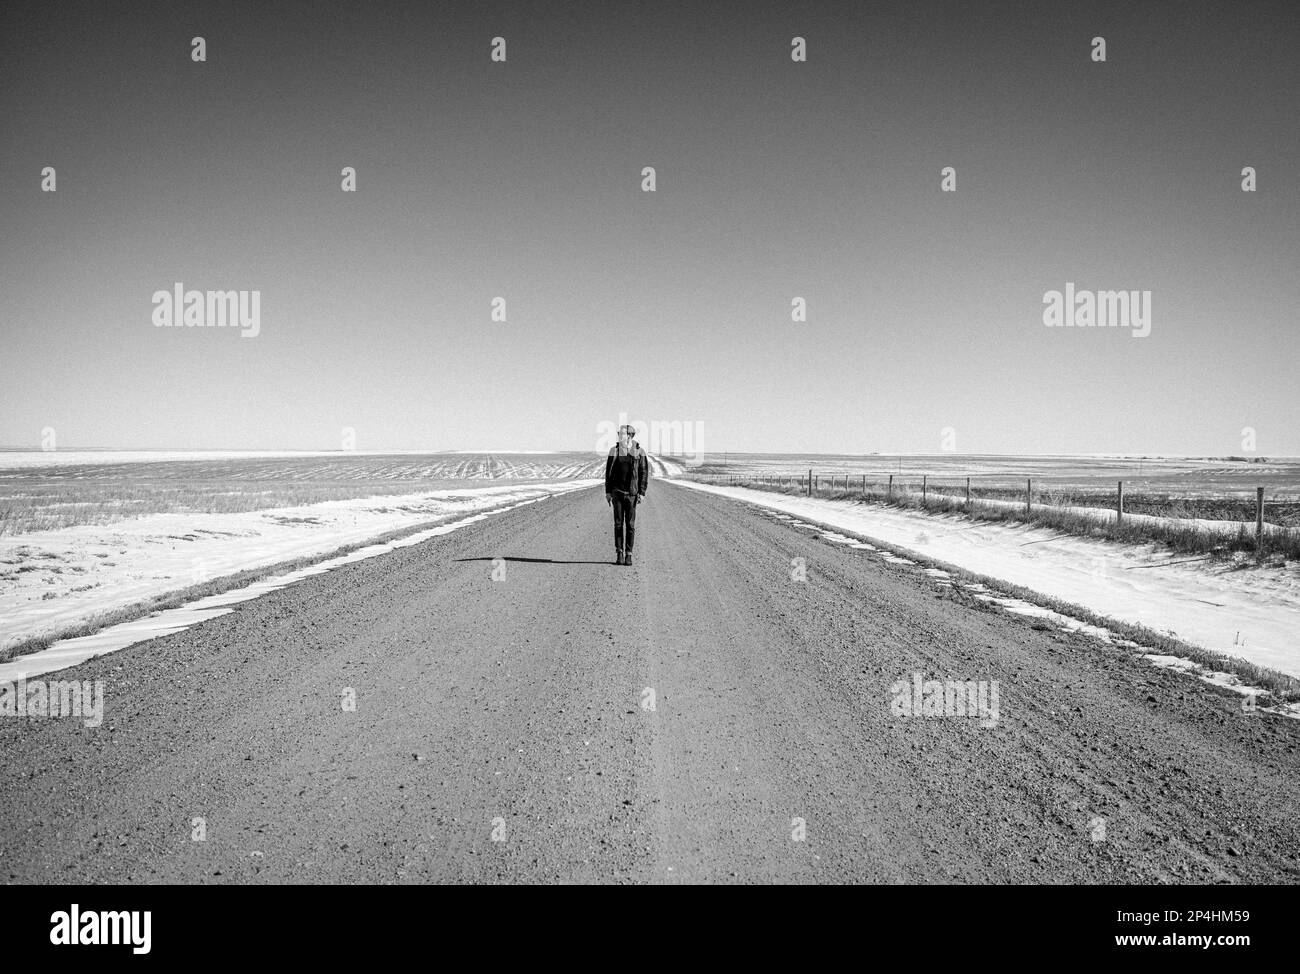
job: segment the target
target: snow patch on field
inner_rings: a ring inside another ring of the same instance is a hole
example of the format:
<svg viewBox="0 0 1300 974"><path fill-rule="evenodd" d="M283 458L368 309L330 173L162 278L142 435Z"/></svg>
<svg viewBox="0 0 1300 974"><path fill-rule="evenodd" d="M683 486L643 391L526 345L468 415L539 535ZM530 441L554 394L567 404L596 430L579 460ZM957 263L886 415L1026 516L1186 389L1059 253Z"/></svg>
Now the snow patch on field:
<svg viewBox="0 0 1300 974"><path fill-rule="evenodd" d="M598 481L586 480L456 489L318 503L296 507L234 513L149 515L109 525L85 525L0 538L0 648L85 621L95 615L241 571L324 554L402 528L449 521L480 510L589 487Z"/></svg>
<svg viewBox="0 0 1300 974"><path fill-rule="evenodd" d="M1204 563L1170 564L1179 558L1160 554L1153 545L1130 546L1071 536L1058 536L1052 529L987 522L827 499L796 497L743 488L678 481L682 486L744 500L792 517L796 526L801 515L988 576L1077 604L1112 618L1141 625L1215 651L1238 657L1300 677L1300 575L1294 570L1207 568Z"/></svg>

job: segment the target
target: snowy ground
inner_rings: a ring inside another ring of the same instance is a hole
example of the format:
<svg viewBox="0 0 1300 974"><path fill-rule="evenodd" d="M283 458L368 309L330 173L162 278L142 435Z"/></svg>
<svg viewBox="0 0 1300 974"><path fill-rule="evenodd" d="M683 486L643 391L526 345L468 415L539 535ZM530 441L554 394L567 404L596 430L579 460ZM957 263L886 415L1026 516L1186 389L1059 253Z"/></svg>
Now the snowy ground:
<svg viewBox="0 0 1300 974"><path fill-rule="evenodd" d="M1171 564L1183 560L1158 553L1153 546L1130 546L1069 536L1060 538L1053 529L975 521L964 518L815 498L795 497L744 488L675 481L683 486L743 499L768 508L848 530L981 574L1000 579L1080 605L1117 620L1137 623L1202 647L1240 657L1300 677L1300 575L1292 569L1206 569L1203 562Z"/></svg>
<svg viewBox="0 0 1300 974"><path fill-rule="evenodd" d="M107 525L83 525L0 538L0 648L76 624L96 614L244 570L327 553L405 527L449 521L477 511L591 486L598 481L588 479L447 490L310 504L298 507L234 513L161 513Z"/></svg>

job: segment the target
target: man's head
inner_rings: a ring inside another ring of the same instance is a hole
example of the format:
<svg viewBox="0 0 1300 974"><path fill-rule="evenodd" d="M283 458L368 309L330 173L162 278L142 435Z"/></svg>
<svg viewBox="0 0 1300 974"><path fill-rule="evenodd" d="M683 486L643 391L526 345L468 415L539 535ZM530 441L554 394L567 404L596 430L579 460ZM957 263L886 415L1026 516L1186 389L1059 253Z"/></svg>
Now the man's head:
<svg viewBox="0 0 1300 974"><path fill-rule="evenodd" d="M618 428L618 436L620 444L625 446L634 440L636 432L632 425L628 424Z"/></svg>

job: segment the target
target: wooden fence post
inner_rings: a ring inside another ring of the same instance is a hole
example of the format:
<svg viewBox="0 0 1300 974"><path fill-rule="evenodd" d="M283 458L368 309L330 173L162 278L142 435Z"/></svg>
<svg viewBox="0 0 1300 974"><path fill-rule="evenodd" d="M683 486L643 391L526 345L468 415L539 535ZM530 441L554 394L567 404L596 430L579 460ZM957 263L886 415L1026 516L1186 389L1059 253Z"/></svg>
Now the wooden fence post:
<svg viewBox="0 0 1300 974"><path fill-rule="evenodd" d="M1032 486L1032 478L1027 478L1026 505L1025 509L1026 515L1029 515L1031 510Z"/></svg>
<svg viewBox="0 0 1300 974"><path fill-rule="evenodd" d="M966 477L966 495L965 499L966 507L969 508L971 503L971 494L970 477Z"/></svg>
<svg viewBox="0 0 1300 974"><path fill-rule="evenodd" d="M922 493L923 507L926 503L927 493L927 475L923 475Z"/></svg>
<svg viewBox="0 0 1300 974"><path fill-rule="evenodd" d="M811 496L812 492L813 474L811 468L808 472L807 489L807 496Z"/></svg>
<svg viewBox="0 0 1300 974"><path fill-rule="evenodd" d="M887 493L887 500L892 500L893 475L890 473L888 482Z"/></svg>
<svg viewBox="0 0 1300 974"><path fill-rule="evenodd" d="M1257 555L1262 551L1263 535L1264 488L1260 486L1257 490L1256 534L1256 545Z"/></svg>
<svg viewBox="0 0 1300 974"><path fill-rule="evenodd" d="M1123 480L1118 480L1117 485L1116 518L1116 524L1119 525L1122 521L1124 510L1124 495Z"/></svg>

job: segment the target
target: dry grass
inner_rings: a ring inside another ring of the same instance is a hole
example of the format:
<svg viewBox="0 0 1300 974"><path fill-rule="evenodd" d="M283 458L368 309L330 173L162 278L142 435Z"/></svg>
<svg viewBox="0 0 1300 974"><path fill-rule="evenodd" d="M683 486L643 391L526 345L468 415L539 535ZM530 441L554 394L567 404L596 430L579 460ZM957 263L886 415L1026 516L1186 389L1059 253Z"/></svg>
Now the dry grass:
<svg viewBox="0 0 1300 974"><path fill-rule="evenodd" d="M1067 505L1113 511L1114 497L1093 493L1094 503L1079 503L1087 495L1074 490L1035 491L1034 503L1027 514L1023 508L1024 488L972 487L972 505L966 506L964 489L948 484L929 485L923 498L919 483L896 484L891 492L886 484L828 487L826 477L812 489L814 497L962 515L984 521L1021 523L1051 528L1062 533L1131 544L1156 543L1177 554L1198 555L1217 560L1239 559L1243 555L1273 566L1300 559L1300 527L1286 526L1297 523L1298 503L1266 505L1266 520L1276 528L1266 531L1258 550L1253 526L1233 530L1208 528L1192 522L1178 523L1179 518L1204 517L1212 520L1241 521L1241 498L1171 498L1167 495L1126 495L1125 512L1150 514L1171 519L1165 522L1128 519L1118 522L1067 509ZM806 484L775 483L743 476L736 478L737 485L795 496L807 496ZM729 478L697 476L693 479L727 483ZM1017 501L1013 504L984 504L980 501ZM1287 523L1279 523L1273 511L1281 511ZM1211 517L1207 512L1216 511L1233 516ZM1255 516L1252 499L1249 517Z"/></svg>

